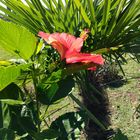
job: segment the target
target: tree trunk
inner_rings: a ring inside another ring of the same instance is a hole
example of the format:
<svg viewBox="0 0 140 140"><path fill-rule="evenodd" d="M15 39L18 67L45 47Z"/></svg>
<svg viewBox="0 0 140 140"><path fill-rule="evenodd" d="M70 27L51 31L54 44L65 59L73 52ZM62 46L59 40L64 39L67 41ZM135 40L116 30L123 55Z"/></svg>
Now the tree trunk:
<svg viewBox="0 0 140 140"><path fill-rule="evenodd" d="M85 105L90 112L93 113L94 116L107 128L109 127L110 123L110 119L109 114L110 116L109 107L109 102L107 93L103 87L102 87L100 83L101 83L102 77L101 77L94 72L90 71L84 71L86 72L81 72L79 76L78 83L80 91L80 95L82 96L84 105ZM112 131L104 131L91 120L89 118L87 125L86 123L86 128L85 128L87 136L87 140L105 140L107 139L111 132Z"/></svg>

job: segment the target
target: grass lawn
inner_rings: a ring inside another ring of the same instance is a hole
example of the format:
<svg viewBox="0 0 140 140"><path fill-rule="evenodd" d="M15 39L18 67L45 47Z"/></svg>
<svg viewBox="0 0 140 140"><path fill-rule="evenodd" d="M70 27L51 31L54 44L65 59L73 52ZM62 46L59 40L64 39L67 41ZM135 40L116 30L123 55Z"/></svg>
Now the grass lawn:
<svg viewBox="0 0 140 140"><path fill-rule="evenodd" d="M111 128L115 128L114 129L118 128L122 130L122 132L128 136L129 140L140 140L140 111L139 114L136 110L136 109L140 103L140 64L137 63L131 60L127 64L123 66L125 73L126 71L126 76L128 80L126 84L121 87L117 88L109 88L107 89L110 101L111 116L111 120L112 124Z"/></svg>

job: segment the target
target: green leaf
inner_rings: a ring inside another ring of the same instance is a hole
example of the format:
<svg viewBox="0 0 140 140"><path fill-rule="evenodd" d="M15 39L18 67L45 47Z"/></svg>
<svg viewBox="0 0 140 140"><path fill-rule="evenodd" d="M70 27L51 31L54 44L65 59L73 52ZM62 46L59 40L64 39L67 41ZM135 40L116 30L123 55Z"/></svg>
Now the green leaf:
<svg viewBox="0 0 140 140"><path fill-rule="evenodd" d="M4 49L12 53L13 55L13 53L18 56L19 56L24 59L27 60L33 55L36 48L36 40L35 36L31 33L25 28L17 25L10 22L5 22L7 21L0 20L0 48Z"/></svg>
<svg viewBox="0 0 140 140"><path fill-rule="evenodd" d="M37 129L34 123L33 124L33 120L29 117L19 117L17 116L19 122L23 129L33 137L35 137L36 133L37 133Z"/></svg>
<svg viewBox="0 0 140 140"><path fill-rule="evenodd" d="M27 68L29 65L27 64L23 64L21 65L13 65L6 67L0 67L0 80L1 78L0 83L0 90L1 90L11 83L14 82L21 73L22 68L23 70Z"/></svg>
<svg viewBox="0 0 140 140"><path fill-rule="evenodd" d="M50 84L48 88L46 86L48 85L46 84L47 85L43 85L43 87L40 86L38 90L39 90L39 98L40 102L42 102L44 104L48 105L52 104L57 101L67 96L72 89L73 86L74 88L74 81L72 77L68 76L67 78L60 81L56 83L55 82ZM46 87L47 89L45 89Z"/></svg>
<svg viewBox="0 0 140 140"><path fill-rule="evenodd" d="M106 24L109 18L109 14L110 10L111 0L104 0L104 5L103 18L103 25L107 25Z"/></svg>
<svg viewBox="0 0 140 140"><path fill-rule="evenodd" d="M112 31L112 30L116 25L119 14L120 15L126 1L124 0L117 0L117 4L116 2L117 6L116 4L115 7L117 7L116 11L115 9L113 15L112 16L112 20L111 18L110 25L108 26L108 30L107 31L109 35ZM113 7L113 6L111 7L112 9Z"/></svg>
<svg viewBox="0 0 140 140"><path fill-rule="evenodd" d="M121 10L123 10L123 12L119 14L120 18L118 18L118 23L117 21L116 25L112 31L111 35L110 36L109 40L113 40L117 38L113 38L118 34L119 34L119 33L124 31L125 27L129 27L130 23L132 23L136 20L134 20L138 14L139 12L139 7L140 1L135 0L133 1L129 1L126 7L122 7L125 8ZM125 2L126 4L126 1Z"/></svg>
<svg viewBox="0 0 140 140"><path fill-rule="evenodd" d="M59 87L59 88L56 93L55 96L54 96L52 101L54 102L63 98L67 96L71 91L74 86L75 85L74 80L72 76L66 76L68 77L62 80L58 83Z"/></svg>
<svg viewBox="0 0 140 140"><path fill-rule="evenodd" d="M106 27L108 26L106 26L109 19L110 12L109 14L110 10L111 0L104 0L104 8L103 12L102 25L103 29L102 29L105 34Z"/></svg>
<svg viewBox="0 0 140 140"><path fill-rule="evenodd" d="M26 137L26 136L31 139L31 137L34 137L37 132L37 130L36 126L34 122L34 120L32 116L34 114L31 114L31 110L30 112L29 108L27 108L27 105L18 106L14 106L8 105L9 106L10 114L10 119L11 119L9 128L10 128L15 131L17 135L21 136ZM23 111L24 109L24 113Z"/></svg>
<svg viewBox="0 0 140 140"><path fill-rule="evenodd" d="M85 21L89 26L90 28L91 22L89 19L87 14L86 13L85 9L83 7L81 2L79 1L81 0L74 0L74 2L76 6L80 12L82 16Z"/></svg>
<svg viewBox="0 0 140 140"><path fill-rule="evenodd" d="M120 129L118 129L118 131L114 138L112 139L115 140L128 140L127 136L126 136L122 133Z"/></svg>
<svg viewBox="0 0 140 140"><path fill-rule="evenodd" d="M23 101L10 99L0 99L1 102L4 103L8 104L9 105L15 105L13 106L17 105L21 105L25 104Z"/></svg>
<svg viewBox="0 0 140 140"><path fill-rule="evenodd" d="M59 132L59 136L58 139L79 139L79 137L81 134L81 129L82 131L84 127L84 123L86 122L87 117L84 112L80 111L81 112L71 112L64 114L59 117L54 121L52 123L50 128L55 130Z"/></svg>
<svg viewBox="0 0 140 140"><path fill-rule="evenodd" d="M36 136L35 136L37 140L53 139L56 138L61 134L56 130L52 129L46 129L48 130L44 130L40 133L36 134Z"/></svg>
<svg viewBox="0 0 140 140"><path fill-rule="evenodd" d="M43 89L39 89L40 93L39 94L39 101L44 104L49 105L51 104L54 97L59 87L58 87L57 83L52 83L48 89L47 90Z"/></svg>
<svg viewBox="0 0 140 140"><path fill-rule="evenodd" d="M138 44L135 45L131 47L126 47L124 50L124 52L131 53L140 54L140 45Z"/></svg>
<svg viewBox="0 0 140 140"><path fill-rule="evenodd" d="M32 32L37 34L40 28L41 31L42 29L43 31L44 27L43 25L47 24L48 27L50 27L48 21L46 24L45 21L42 21L42 17L39 11L35 9L34 5L32 5L32 3L28 2L30 3L28 7L25 3L24 3L20 1L14 0L8 1L10 0L4 0L2 1L3 5L7 5L5 7L1 5L0 6L0 10L4 12L5 13L1 15L6 19L8 19L8 21L11 21L15 23L15 21L20 25L25 25L23 26L27 28Z"/></svg>
<svg viewBox="0 0 140 140"><path fill-rule="evenodd" d="M11 62L7 61L0 61L0 66L7 66L13 64Z"/></svg>
<svg viewBox="0 0 140 140"><path fill-rule="evenodd" d="M5 128L1 128L0 131L0 139L3 140L15 140L15 134L13 130Z"/></svg>
<svg viewBox="0 0 140 140"><path fill-rule="evenodd" d="M41 41L39 42L37 47L36 54L38 54L41 50L43 46L43 40L39 40Z"/></svg>
<svg viewBox="0 0 140 140"><path fill-rule="evenodd" d="M0 60L4 60L17 59L20 57L14 54L16 53L14 53L10 52L5 50L5 49L0 47Z"/></svg>
<svg viewBox="0 0 140 140"><path fill-rule="evenodd" d="M10 124L11 119L10 116L10 112L7 104L1 103L0 101L0 128L8 128Z"/></svg>
<svg viewBox="0 0 140 140"><path fill-rule="evenodd" d="M36 103L32 101L31 102L27 104L26 102L26 105L22 106L21 113L20 111L21 117L28 117L32 118L33 121L37 126L38 122L38 118L39 120L38 115L38 113L36 107Z"/></svg>
<svg viewBox="0 0 140 140"><path fill-rule="evenodd" d="M21 90L20 89L16 84L12 83L9 85L1 91L0 92L0 99L9 99L18 100L20 96Z"/></svg>
<svg viewBox="0 0 140 140"><path fill-rule="evenodd" d="M88 4L91 16L91 21L94 26L95 30L96 32L97 30L97 23L96 18L95 11L93 3L93 0L88 0Z"/></svg>

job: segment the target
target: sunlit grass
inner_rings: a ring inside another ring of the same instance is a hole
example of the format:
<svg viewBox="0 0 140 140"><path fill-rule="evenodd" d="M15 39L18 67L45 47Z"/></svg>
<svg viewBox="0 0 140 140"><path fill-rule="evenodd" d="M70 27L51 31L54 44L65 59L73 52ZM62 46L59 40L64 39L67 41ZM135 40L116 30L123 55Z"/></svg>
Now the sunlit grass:
<svg viewBox="0 0 140 140"><path fill-rule="evenodd" d="M108 93L110 101L111 115L111 119L112 123L111 128L115 129L118 128L122 130L122 132L126 134L130 140L140 140L140 117L138 117L138 113L136 111L137 106L140 104L140 64L137 63L132 60L127 64L123 66L124 70L125 71L127 80L128 80L126 84L119 88L116 88L112 89L108 88Z"/></svg>

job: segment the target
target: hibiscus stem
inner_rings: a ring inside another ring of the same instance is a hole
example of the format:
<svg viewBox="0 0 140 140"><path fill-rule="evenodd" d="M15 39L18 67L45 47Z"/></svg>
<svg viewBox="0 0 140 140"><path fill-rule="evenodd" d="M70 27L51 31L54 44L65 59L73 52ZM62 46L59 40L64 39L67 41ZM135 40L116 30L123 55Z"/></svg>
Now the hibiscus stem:
<svg viewBox="0 0 140 140"><path fill-rule="evenodd" d="M36 98L36 102L37 116L37 120L38 132L40 132L40 107L38 97L38 92L37 88L38 80L36 74L36 70L33 62L32 69L32 76L33 82L35 93Z"/></svg>

